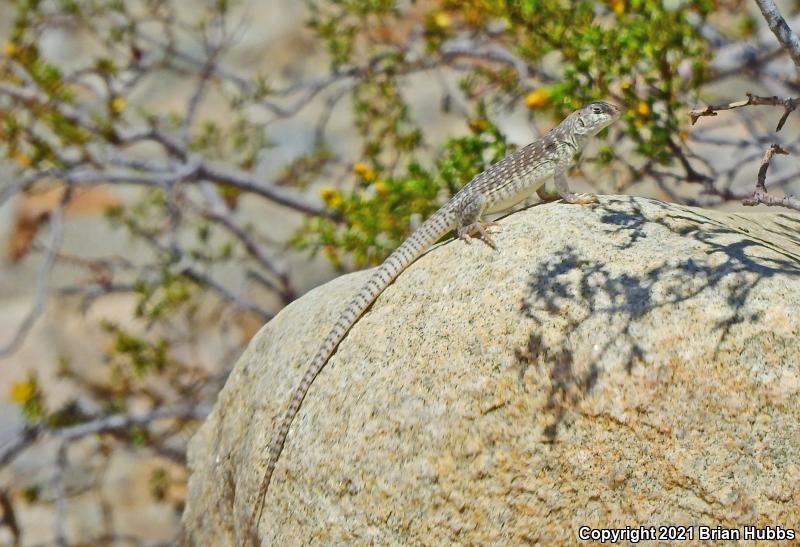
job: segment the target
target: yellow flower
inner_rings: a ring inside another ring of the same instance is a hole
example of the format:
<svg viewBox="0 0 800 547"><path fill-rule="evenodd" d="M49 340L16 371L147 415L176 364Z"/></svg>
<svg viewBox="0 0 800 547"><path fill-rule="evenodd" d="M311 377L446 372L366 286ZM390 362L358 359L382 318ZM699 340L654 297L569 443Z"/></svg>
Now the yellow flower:
<svg viewBox="0 0 800 547"><path fill-rule="evenodd" d="M326 186L320 189L320 196L329 208L335 208L342 204L342 197L340 192L335 188L328 186Z"/></svg>
<svg viewBox="0 0 800 547"><path fill-rule="evenodd" d="M367 164L362 162L356 162L353 167L353 171L362 178L367 181L375 180L376 176L375 171Z"/></svg>
<svg viewBox="0 0 800 547"><path fill-rule="evenodd" d="M114 98L111 102L111 107L112 111L118 114L122 112L127 106L127 102L125 98L119 96Z"/></svg>
<svg viewBox="0 0 800 547"><path fill-rule="evenodd" d="M330 199L328 203L329 206L334 209L339 207L342 205L343 201L342 195L338 193Z"/></svg>
<svg viewBox="0 0 800 547"><path fill-rule="evenodd" d="M17 382L12 385L10 392L10 400L15 403L24 404L32 398L36 390L36 386L34 382L29 380L22 382Z"/></svg>
<svg viewBox="0 0 800 547"><path fill-rule="evenodd" d="M17 53L18 49L17 45L12 42L7 41L3 43L2 50L5 55L9 57L13 57Z"/></svg>
<svg viewBox="0 0 800 547"><path fill-rule="evenodd" d="M433 16L433 21L435 25L441 28L446 28L450 26L452 21L449 15L446 12L440 11Z"/></svg>
<svg viewBox="0 0 800 547"><path fill-rule="evenodd" d="M379 181L374 184L375 191L380 195L384 195L388 193L389 192L389 188L387 184L383 181Z"/></svg>
<svg viewBox="0 0 800 547"><path fill-rule="evenodd" d="M526 97L526 103L529 108L538 108L546 104L550 97L550 92L545 88L540 88L530 92Z"/></svg>
<svg viewBox="0 0 800 547"><path fill-rule="evenodd" d="M637 106L637 113L642 116L648 116L650 113L650 109L649 104L643 101L640 101Z"/></svg>
<svg viewBox="0 0 800 547"><path fill-rule="evenodd" d="M13 157L16 162L22 167L26 168L31 166L32 162L31 157L19 150Z"/></svg>
<svg viewBox="0 0 800 547"><path fill-rule="evenodd" d="M612 9L617 16L622 15L625 11L625 4L624 0L611 0Z"/></svg>
<svg viewBox="0 0 800 547"><path fill-rule="evenodd" d="M474 118L468 121L468 125L473 132L481 132L489 129L490 125L488 121L484 118Z"/></svg>
<svg viewBox="0 0 800 547"><path fill-rule="evenodd" d="M325 186L319 189L319 193L322 199L326 201L332 196L339 191L333 187L329 186Z"/></svg>

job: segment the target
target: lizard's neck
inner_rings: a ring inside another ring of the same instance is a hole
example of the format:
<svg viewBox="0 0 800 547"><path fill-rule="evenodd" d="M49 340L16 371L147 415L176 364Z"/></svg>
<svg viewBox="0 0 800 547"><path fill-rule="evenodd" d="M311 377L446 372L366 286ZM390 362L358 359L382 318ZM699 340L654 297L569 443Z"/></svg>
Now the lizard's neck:
<svg viewBox="0 0 800 547"><path fill-rule="evenodd" d="M577 133L574 129L572 120L566 120L558 127L557 127L553 136L555 140L563 143L572 149L573 153L577 153L584 144L589 136Z"/></svg>
<svg viewBox="0 0 800 547"><path fill-rule="evenodd" d="M561 125L564 125L562 135L563 140L573 147L576 152L583 147L587 140L589 139L590 135L578 132L575 126L575 119L571 116Z"/></svg>

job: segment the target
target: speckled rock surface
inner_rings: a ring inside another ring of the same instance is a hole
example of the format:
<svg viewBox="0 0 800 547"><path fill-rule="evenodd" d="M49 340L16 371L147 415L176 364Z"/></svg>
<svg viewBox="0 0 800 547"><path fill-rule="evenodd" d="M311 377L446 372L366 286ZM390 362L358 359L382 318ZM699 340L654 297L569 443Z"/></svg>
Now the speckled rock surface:
<svg viewBox="0 0 800 547"><path fill-rule="evenodd" d="M540 205L502 219L497 253L482 244L444 243L423 257L390 286L348 335L308 393L274 475L258 532L264 544L450 544L573 543L579 526L608 527L673 524L800 527L800 216L785 213L723 214L627 197L607 196L596 206ZM248 517L263 473L271 434L311 355L366 275L359 273L336 279L293 303L259 332L235 367L210 417L191 442L189 496L182 523L187 544L230 545Z"/></svg>

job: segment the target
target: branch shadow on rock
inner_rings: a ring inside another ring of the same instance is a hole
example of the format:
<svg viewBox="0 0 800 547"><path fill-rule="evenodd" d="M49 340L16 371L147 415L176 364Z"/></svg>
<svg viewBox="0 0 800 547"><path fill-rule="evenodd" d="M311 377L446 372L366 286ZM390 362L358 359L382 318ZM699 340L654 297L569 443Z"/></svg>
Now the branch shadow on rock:
<svg viewBox="0 0 800 547"><path fill-rule="evenodd" d="M588 258L575 245L567 244L533 266L519 312L535 324L525 347L514 350L523 377L529 366L539 363L549 368L550 391L544 410L553 417L542 433L548 442L555 442L561 424L596 384L604 369L610 366L622 366L629 375L636 364L645 364L649 349L642 341L641 329L647 315L660 308L674 308L676 312L692 301L724 295L724 317L702 328L718 336L712 353L716 356L736 325L760 320L762 314L746 305L754 292L765 280L780 275L791 279L800 278L800 255L791 251L798 238L779 229L795 230L800 220L789 215L777 215L773 224L751 231L746 226L755 226L751 216L738 227L732 214L731 225L703 212L657 201L645 208L634 198L614 198L596 206L601 229L612 243L611 261ZM677 236L693 240L685 245L676 240L675 253L666 252L643 267L642 256L653 256L652 246L640 252L648 239L664 227ZM542 339L540 326L563 324L563 339L557 347L546 347ZM576 358L576 346L586 347L586 337L594 341L590 357ZM705 255L698 255L696 243L700 243ZM764 236L775 236L778 242L768 240ZM680 249L691 249L683 257Z"/></svg>

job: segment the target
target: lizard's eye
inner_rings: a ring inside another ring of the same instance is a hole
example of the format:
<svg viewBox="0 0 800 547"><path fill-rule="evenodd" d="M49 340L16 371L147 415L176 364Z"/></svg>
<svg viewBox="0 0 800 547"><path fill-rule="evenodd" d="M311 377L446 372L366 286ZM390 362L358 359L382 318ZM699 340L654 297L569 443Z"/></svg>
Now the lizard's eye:
<svg viewBox="0 0 800 547"><path fill-rule="evenodd" d="M594 107L593 106L592 111L595 114L599 114L601 113L601 109L598 107Z"/></svg>

